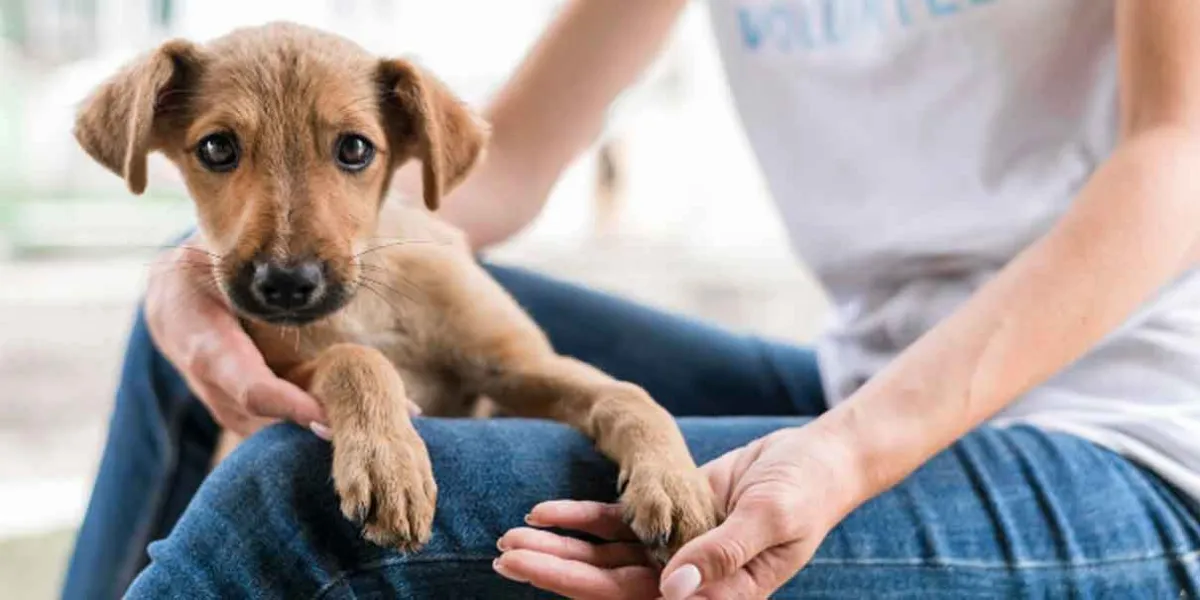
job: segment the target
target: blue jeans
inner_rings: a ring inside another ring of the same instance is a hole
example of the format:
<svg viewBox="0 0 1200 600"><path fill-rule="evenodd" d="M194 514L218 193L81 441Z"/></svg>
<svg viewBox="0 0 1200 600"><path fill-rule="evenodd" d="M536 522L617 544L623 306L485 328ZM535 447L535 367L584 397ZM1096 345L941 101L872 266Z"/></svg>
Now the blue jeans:
<svg viewBox="0 0 1200 600"><path fill-rule="evenodd" d="M421 552L407 556L363 542L339 511L329 480L330 447L309 433L289 425L273 426L250 439L205 480L216 429L138 325L134 332L105 458L66 583L65 597L114 597L146 563L146 543L151 560L129 590L130 597L349 597L484 598L539 597L535 591L492 574L496 539L539 501L554 498L614 499L614 468L574 431L553 423L518 420L487 421L416 419L432 458L439 493L433 540ZM777 597L1119 597L1171 598L1200 596L1200 518L1196 506L1148 471L1084 440L1025 427L1002 429L982 427L942 453L897 486L862 506L831 532L808 567L787 584ZM805 349L732 334L518 270L491 267L493 273L546 330L558 350L642 385L677 416L695 458L703 462L778 428L798 425L825 410L814 357Z"/></svg>

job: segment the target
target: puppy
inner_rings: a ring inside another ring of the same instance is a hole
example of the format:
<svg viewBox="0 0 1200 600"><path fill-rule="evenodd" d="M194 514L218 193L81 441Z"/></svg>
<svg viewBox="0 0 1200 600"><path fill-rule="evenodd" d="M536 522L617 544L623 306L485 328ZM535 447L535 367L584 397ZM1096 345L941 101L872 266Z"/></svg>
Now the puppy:
<svg viewBox="0 0 1200 600"><path fill-rule="evenodd" d="M659 560L715 525L720 516L710 488L695 465L673 420L644 390L553 351L545 335L474 259L461 234L422 209L383 206L394 170L413 158L422 165L424 203L431 212L479 160L487 138L486 127L433 76L405 60L374 58L349 40L301 26L279 23L236 31L205 45L172 40L124 68L95 91L79 110L74 134L91 157L124 178L134 195L147 187L147 154L161 151L182 173L196 208L207 270L275 372L305 388L324 405L332 431L334 483L345 517L362 524L366 539L411 551L429 540L437 492L426 448L410 421L406 403L415 401L428 415L465 416L483 396L509 415L556 420L577 428L620 467L619 496L628 524Z"/></svg>

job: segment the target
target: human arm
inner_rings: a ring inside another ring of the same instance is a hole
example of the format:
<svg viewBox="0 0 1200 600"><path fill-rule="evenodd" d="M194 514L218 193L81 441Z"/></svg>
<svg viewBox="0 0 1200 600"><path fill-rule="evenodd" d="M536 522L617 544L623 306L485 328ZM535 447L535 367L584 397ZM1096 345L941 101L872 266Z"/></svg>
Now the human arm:
<svg viewBox="0 0 1200 600"><path fill-rule="evenodd" d="M609 0L573 0L567 3L513 74L482 112L492 131L484 162L445 200L440 216L466 232L473 248L480 249L505 240L532 221L545 205L549 192L566 167L591 143L601 130L608 109L617 96L637 80L659 52L687 4L686 0L658 0L654 2L613 2ZM398 174L396 188L406 196L419 197L420 171L411 165Z"/></svg>

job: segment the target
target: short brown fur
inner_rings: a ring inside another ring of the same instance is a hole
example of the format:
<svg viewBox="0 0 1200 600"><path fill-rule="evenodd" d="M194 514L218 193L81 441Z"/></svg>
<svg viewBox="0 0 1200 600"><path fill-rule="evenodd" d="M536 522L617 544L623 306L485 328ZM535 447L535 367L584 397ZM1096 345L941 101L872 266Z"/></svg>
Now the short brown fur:
<svg viewBox="0 0 1200 600"><path fill-rule="evenodd" d="M442 196L462 181L480 157L487 139L486 127L435 78L405 60L378 60L343 38L296 25L274 24L239 30L202 47L185 41L170 41L112 77L85 102L77 119L76 136L91 157L125 178L134 194L146 188L146 154L159 150L182 171L195 205L215 284L231 301L271 368L309 390L324 405L333 433L333 478L345 516L363 523L366 538L407 550L421 546L430 536L436 489L426 449L410 421L405 405L414 401L430 415L461 416L471 414L484 396L509 415L554 419L578 428L620 466L621 500L633 530L662 558L716 524L719 511L673 420L644 390L553 351L545 335L474 259L460 232L422 210L384 204L393 171L412 158L422 162L425 205L435 210ZM239 271L259 256L319 258L345 299L326 316L297 326L276 325L241 310L232 293ZM194 151L199 140L215 131L235 132L243 147L241 164L231 173L212 173L198 163ZM374 142L378 159L360 173L343 173L330 157L336 138L350 130Z"/></svg>

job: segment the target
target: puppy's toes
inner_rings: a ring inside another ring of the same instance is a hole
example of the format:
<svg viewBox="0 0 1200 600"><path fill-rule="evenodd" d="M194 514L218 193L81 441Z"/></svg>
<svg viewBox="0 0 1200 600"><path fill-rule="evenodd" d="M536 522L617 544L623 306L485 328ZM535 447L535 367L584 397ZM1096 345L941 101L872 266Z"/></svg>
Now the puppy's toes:
<svg viewBox="0 0 1200 600"><path fill-rule="evenodd" d="M707 481L695 466L682 469L652 464L636 465L621 477L625 485L621 501L626 522L650 551L652 558L664 565L680 547L718 525L719 515L713 493Z"/></svg>
<svg viewBox="0 0 1200 600"><path fill-rule="evenodd" d="M363 534L365 538L379 545L397 548L403 551L414 551L425 545L431 537L436 495L436 488L428 468L423 469L406 466L397 466L391 478L375 496L376 508L364 525Z"/></svg>
<svg viewBox="0 0 1200 600"><path fill-rule="evenodd" d="M362 464L352 463L340 469L335 466L334 473L335 486L340 500L341 511L347 519L360 526L367 522L371 515L373 504L371 479L369 474Z"/></svg>
<svg viewBox="0 0 1200 600"><path fill-rule="evenodd" d="M415 441L390 439L386 437L364 436L357 439L370 439L374 441L335 443L333 477L341 502L341 510L348 519L362 526L364 538L381 546L394 547L404 551L414 551L427 543L431 535L436 498L436 486L424 444L414 435Z"/></svg>

